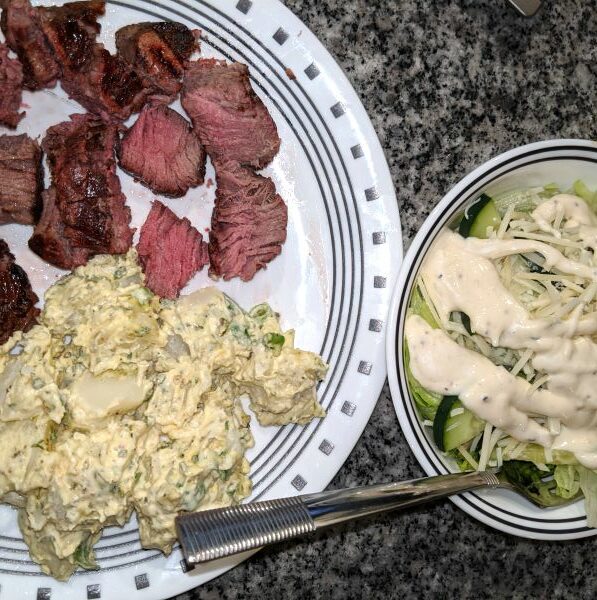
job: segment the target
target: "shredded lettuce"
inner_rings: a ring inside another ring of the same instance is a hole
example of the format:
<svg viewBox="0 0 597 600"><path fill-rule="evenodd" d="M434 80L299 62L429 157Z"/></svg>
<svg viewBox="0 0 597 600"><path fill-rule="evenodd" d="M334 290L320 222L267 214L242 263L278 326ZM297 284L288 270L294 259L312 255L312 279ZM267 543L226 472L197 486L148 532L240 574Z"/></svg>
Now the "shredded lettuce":
<svg viewBox="0 0 597 600"><path fill-rule="evenodd" d="M543 200L551 197L560 192L558 186L554 184L549 184L539 187L511 190L491 197L499 214L503 217L511 206L514 206L517 211L522 212L531 212Z"/></svg>
<svg viewBox="0 0 597 600"><path fill-rule="evenodd" d="M417 285L413 291L409 307L412 314L415 314L423 318L433 329L440 328L434 317L431 310L425 301Z"/></svg>
<svg viewBox="0 0 597 600"><path fill-rule="evenodd" d="M597 527L597 473L584 467L577 467L580 478L580 487L585 498L585 508L587 516L587 525L590 527Z"/></svg>
<svg viewBox="0 0 597 600"><path fill-rule="evenodd" d="M524 461L512 460L503 463L503 470L509 482L519 491L524 495L531 498L545 506L556 506L562 504L562 498L556 494L557 486L555 480L550 478L554 471L553 467L547 467L548 471L541 470L532 463Z"/></svg>
<svg viewBox="0 0 597 600"><path fill-rule="evenodd" d="M411 372L409 364L409 354L408 347L405 340L404 349L404 363L408 386L422 419L433 420L442 398L441 395L427 390L418 382ZM411 296L410 310L412 314L416 314L420 316L433 328L437 328L438 326L433 316L431 311L425 302L417 286Z"/></svg>
<svg viewBox="0 0 597 600"><path fill-rule="evenodd" d="M591 191L584 182L580 180L576 180L573 185L573 192L584 200L594 212L597 212L597 191Z"/></svg>
<svg viewBox="0 0 597 600"><path fill-rule="evenodd" d="M441 395L431 392L422 387L412 374L409 364L409 351L405 342L404 355L404 361L408 387L411 393L413 399L422 419L433 420L442 398Z"/></svg>
<svg viewBox="0 0 597 600"><path fill-rule="evenodd" d="M572 453L564 450L553 450L551 460L547 460L545 450L541 445L530 443L525 445L523 450L514 456L518 460L531 462L536 464L566 465L578 466L578 461ZM509 452L504 452L503 456L504 460L511 460Z"/></svg>
<svg viewBox="0 0 597 600"><path fill-rule="evenodd" d="M571 499L578 495L580 488L580 476L578 467L573 465L559 465L555 467L554 474L554 479L557 483L557 487L555 493L559 496L566 499Z"/></svg>

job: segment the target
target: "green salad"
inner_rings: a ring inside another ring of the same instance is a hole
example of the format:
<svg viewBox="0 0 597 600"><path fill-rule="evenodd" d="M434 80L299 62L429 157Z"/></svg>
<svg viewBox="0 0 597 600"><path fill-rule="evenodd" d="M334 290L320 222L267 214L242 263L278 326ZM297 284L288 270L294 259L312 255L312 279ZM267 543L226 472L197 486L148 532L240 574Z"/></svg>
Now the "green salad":
<svg viewBox="0 0 597 600"><path fill-rule="evenodd" d="M462 471L502 467L509 479L546 506L555 506L584 495L589 526L597 526L597 258L597 193L578 180L569 191L552 184L481 196L436 239L421 268L411 296L405 328L404 361L409 389L420 417L439 449L455 460Z"/></svg>

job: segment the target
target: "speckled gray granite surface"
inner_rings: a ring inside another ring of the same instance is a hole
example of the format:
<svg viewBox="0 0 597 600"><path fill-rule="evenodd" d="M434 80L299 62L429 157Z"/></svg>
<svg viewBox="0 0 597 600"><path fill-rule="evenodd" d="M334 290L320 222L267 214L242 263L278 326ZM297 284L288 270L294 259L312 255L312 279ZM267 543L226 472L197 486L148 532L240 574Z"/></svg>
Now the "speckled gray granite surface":
<svg viewBox="0 0 597 600"><path fill-rule="evenodd" d="M597 138L597 5L594 0L546 1L539 15L527 21L509 8L505 0L438 1L330 0L286 0L286 5L314 31L340 63L362 99L384 147L397 190L406 246L438 198L467 172L495 154L524 143L556 137ZM346 598L594 598L597 594L597 539L566 543L530 542L490 530L446 502L425 508L354 524L318 534L313 541L284 544L261 552L232 571L194 591L181 596L177 600ZM386 386L363 436L332 484L333 488L414 477L423 475L401 434Z"/></svg>

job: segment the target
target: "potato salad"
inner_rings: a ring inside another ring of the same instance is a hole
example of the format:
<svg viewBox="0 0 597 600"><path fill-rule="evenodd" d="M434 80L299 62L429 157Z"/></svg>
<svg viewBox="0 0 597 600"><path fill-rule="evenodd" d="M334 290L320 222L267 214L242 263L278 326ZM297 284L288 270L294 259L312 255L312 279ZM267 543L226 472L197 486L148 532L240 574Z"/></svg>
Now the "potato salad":
<svg viewBox="0 0 597 600"><path fill-rule="evenodd" d="M93 547L105 526L122 525L136 512L142 545L169 553L175 540L174 517L180 512L231 505L250 495L251 485L245 451L254 444L247 416L239 399L246 394L257 420L263 425L304 424L325 414L316 398L316 383L326 375L326 366L318 355L294 348L292 331L281 332L278 315L263 303L246 312L215 288L206 288L172 302L161 300L146 288L135 250L123 256L98 256L49 288L39 323L27 333L17 333L0 348L0 498L18 508L20 527L32 557L49 574L64 581L78 568L96 569Z"/></svg>

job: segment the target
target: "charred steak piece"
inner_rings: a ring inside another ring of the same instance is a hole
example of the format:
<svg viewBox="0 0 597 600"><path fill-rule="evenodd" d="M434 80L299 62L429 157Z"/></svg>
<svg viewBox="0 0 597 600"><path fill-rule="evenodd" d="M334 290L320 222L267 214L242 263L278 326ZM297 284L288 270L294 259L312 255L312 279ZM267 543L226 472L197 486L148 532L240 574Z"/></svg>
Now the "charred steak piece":
<svg viewBox="0 0 597 600"><path fill-rule="evenodd" d="M263 103L254 92L250 84L248 67L240 63L228 64L224 61L206 59L191 62L185 72L181 100L184 108L191 118L195 129L204 147L212 159L229 160L257 168L262 168L270 162L279 150L280 142L275 123Z"/></svg>
<svg viewBox="0 0 597 600"><path fill-rule="evenodd" d="M58 61L64 70L78 70L83 68L92 58L96 38L100 31L101 27L97 20L105 11L105 0L87 0L76 2L69 2L61 6L49 7L39 7L42 29Z"/></svg>
<svg viewBox="0 0 597 600"><path fill-rule="evenodd" d="M215 204L212 216L209 240L210 276L224 277L225 281L238 276L244 281L250 281L259 269L263 268L281 252L281 245L286 241L287 215L287 208L283 200L276 192L273 181L231 161L215 162L217 184Z"/></svg>
<svg viewBox="0 0 597 600"><path fill-rule="evenodd" d="M0 42L0 123L14 129L20 121L25 116L25 112L19 113L22 97L22 85L23 79L22 66L18 60L9 57L8 46Z"/></svg>
<svg viewBox="0 0 597 600"><path fill-rule="evenodd" d="M156 93L162 94L173 98L180 90L184 66L198 45L194 32L184 25L176 22L146 22L126 26L118 30L115 35L118 54L142 77L146 85L153 87Z"/></svg>
<svg viewBox="0 0 597 600"><path fill-rule="evenodd" d="M131 215L125 201L116 172L114 149L118 134L116 125L108 123L96 116L88 114L71 115L71 120L49 128L41 146L47 154L52 176L52 186L43 195L43 213L28 244L30 248L48 262L65 269L70 269L86 263L88 259L97 254L118 254L126 252L131 246L133 231L129 227Z"/></svg>
<svg viewBox="0 0 597 600"><path fill-rule="evenodd" d="M43 185L42 153L38 143L30 138L25 133L17 136L0 135L0 224L10 223L33 224L39 218L41 210L41 192Z"/></svg>
<svg viewBox="0 0 597 600"><path fill-rule="evenodd" d="M126 119L131 113L140 109L149 93L138 76L120 57L111 55L102 44L95 42L101 27L96 19L105 13L105 0L88 0L79 2L72 2L56 7L39 7L43 30L62 68L62 87L69 95L88 110L101 116L105 119Z"/></svg>
<svg viewBox="0 0 597 600"><path fill-rule="evenodd" d="M114 119L123 120L127 118L133 113L141 109L151 91L145 87L137 74L117 55L112 55L100 44L95 44L92 56L80 71L72 70L65 71L62 80L62 87L70 96L88 110L103 117L107 120Z"/></svg>
<svg viewBox="0 0 597 600"><path fill-rule="evenodd" d="M203 241L202 236L191 224L187 218L180 219L168 208L158 201L154 201L146 221L141 229L139 242L137 249L145 275L147 287L163 298L176 298L181 290L196 272L203 268L208 262L207 244Z"/></svg>
<svg viewBox="0 0 597 600"><path fill-rule="evenodd" d="M40 311L35 305L39 299L33 291L25 271L15 263L15 258L10 251L8 246L4 240L0 239L0 344L4 344L15 331L26 331L33 326Z"/></svg>
<svg viewBox="0 0 597 600"><path fill-rule="evenodd" d="M40 13L30 5L29 0L6 0L0 21L0 25L5 36L7 44L17 55L22 65L24 86L30 89L35 90L54 86L61 72L60 67L52 50L42 30Z"/></svg>
<svg viewBox="0 0 597 600"><path fill-rule="evenodd" d="M179 113L164 105L146 105L135 123L124 135L118 152L121 167L150 188L155 193L175 197L182 197L190 187L195 187L203 183L205 172L205 153L198 139L193 132L189 123Z"/></svg>

